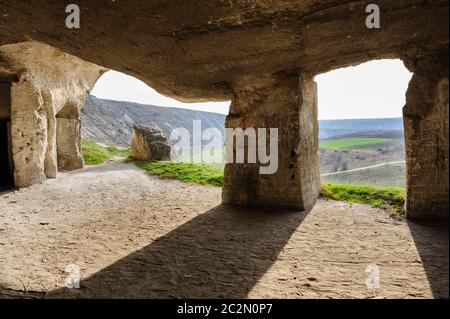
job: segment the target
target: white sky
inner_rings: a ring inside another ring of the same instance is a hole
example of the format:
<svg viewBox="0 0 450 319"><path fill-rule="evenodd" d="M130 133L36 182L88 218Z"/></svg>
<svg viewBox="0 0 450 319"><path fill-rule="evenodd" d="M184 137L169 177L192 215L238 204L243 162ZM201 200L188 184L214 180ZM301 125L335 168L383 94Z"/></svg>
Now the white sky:
<svg viewBox="0 0 450 319"><path fill-rule="evenodd" d="M402 117L402 108L405 103L405 94L411 75L400 60L380 60L363 64L356 67L341 69L316 76L319 90L319 119L343 119ZM175 107L228 114L230 102L218 103L183 103L159 94L140 80L115 71L110 71L102 76L93 89L92 94L99 98L170 107Z"/></svg>
<svg viewBox="0 0 450 319"><path fill-rule="evenodd" d="M406 68L400 60L376 60L358 66L341 69L336 70L316 76L316 81L318 85L318 99L319 119L349 119L402 117L402 109L406 102L405 95L408 85L412 75Z"/></svg>
<svg viewBox="0 0 450 319"><path fill-rule="evenodd" d="M99 79L91 93L93 95L99 98L112 100L133 102L138 103L158 106L175 107L196 110L228 114L230 102L210 103L183 103L160 94L143 82L133 77L114 71L110 71L106 73Z"/></svg>

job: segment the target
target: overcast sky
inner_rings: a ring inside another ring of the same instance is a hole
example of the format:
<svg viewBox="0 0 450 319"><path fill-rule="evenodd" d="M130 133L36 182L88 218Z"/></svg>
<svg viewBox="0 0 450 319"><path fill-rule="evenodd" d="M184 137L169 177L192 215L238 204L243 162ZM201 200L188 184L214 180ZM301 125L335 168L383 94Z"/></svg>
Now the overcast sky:
<svg viewBox="0 0 450 319"><path fill-rule="evenodd" d="M400 60L382 60L369 62L359 66L336 70L316 77L319 89L319 119L341 119L401 117L401 110L405 103L405 93L412 74L408 72ZM159 94L144 83L134 78L118 72L110 71L102 76L91 93L100 98L154 105L172 107L176 107L227 114L230 102L218 103L182 103Z"/></svg>

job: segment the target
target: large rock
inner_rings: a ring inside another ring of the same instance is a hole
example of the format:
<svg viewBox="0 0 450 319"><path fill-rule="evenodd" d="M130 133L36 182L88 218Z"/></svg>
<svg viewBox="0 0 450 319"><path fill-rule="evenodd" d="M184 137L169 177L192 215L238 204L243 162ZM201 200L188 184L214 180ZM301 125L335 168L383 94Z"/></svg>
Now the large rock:
<svg viewBox="0 0 450 319"><path fill-rule="evenodd" d="M159 129L149 127L144 125L140 125L133 128L133 134L132 139L131 152L130 156L135 159L140 160L152 160L163 161L171 159L171 153L172 147L170 143L167 139L162 133Z"/></svg>

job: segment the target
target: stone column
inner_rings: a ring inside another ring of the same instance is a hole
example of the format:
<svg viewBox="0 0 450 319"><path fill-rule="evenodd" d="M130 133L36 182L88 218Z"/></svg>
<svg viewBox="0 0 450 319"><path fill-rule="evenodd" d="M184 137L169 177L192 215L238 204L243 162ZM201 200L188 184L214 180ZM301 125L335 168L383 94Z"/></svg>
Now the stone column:
<svg viewBox="0 0 450 319"><path fill-rule="evenodd" d="M425 219L429 220L448 219L449 189L449 164L448 160L449 144L449 115L448 92L449 88L448 75L448 49L425 56L411 57L405 59L405 64L414 74L407 92L407 101L404 111L407 172L407 197L406 208L408 218L415 220Z"/></svg>
<svg viewBox="0 0 450 319"><path fill-rule="evenodd" d="M13 83L11 89L11 123L12 149L14 164L14 179L17 187L24 187L45 181L44 164L47 146L47 118L41 93L36 89L27 75L23 75L18 83Z"/></svg>
<svg viewBox="0 0 450 319"><path fill-rule="evenodd" d="M226 128L241 128L245 130L249 128L278 128L279 143L278 148L278 169L275 174L264 175L260 174L260 163L252 164L247 163L242 164L232 163L226 164L225 171L223 193L223 203L261 207L275 207L299 210L307 210L313 207L319 195L321 185L318 153L317 86L310 75L284 74L278 74L269 76L244 78L237 81L233 84L234 97L229 115L226 121Z"/></svg>
<svg viewBox="0 0 450 319"><path fill-rule="evenodd" d="M56 135L56 131L57 127L53 97L49 90L41 91L44 101L44 105L47 115L47 148L44 166L44 171L47 178L56 178L58 169L57 158Z"/></svg>
<svg viewBox="0 0 450 319"><path fill-rule="evenodd" d="M61 171L69 171L83 168L84 164L84 161L81 150L81 122L78 110L77 108L77 112L70 117L65 117L57 116L56 120L57 122L56 136L58 168Z"/></svg>

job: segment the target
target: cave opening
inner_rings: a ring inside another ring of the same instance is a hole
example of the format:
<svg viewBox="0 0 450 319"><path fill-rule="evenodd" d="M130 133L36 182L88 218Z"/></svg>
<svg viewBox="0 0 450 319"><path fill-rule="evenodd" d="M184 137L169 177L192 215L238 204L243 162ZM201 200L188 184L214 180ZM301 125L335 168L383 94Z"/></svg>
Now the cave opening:
<svg viewBox="0 0 450 319"><path fill-rule="evenodd" d="M157 130L171 143L175 152L174 162L204 164L222 170L225 164L224 154L225 122L226 116L229 112L231 101L220 102L214 101L204 102L182 102L159 93L147 84L132 76L113 70L104 73L96 83L81 112L82 128L82 135L84 142L91 141L103 146L116 147L120 149L133 150L132 144L134 128L145 127ZM208 166L200 166L204 168Z"/></svg>
<svg viewBox="0 0 450 319"><path fill-rule="evenodd" d="M0 191L14 187L14 174L12 154L11 125L11 87L10 83L1 83L0 84Z"/></svg>
<svg viewBox="0 0 450 319"><path fill-rule="evenodd" d="M321 165L322 181L326 184L365 185L387 187L397 187L402 189L406 187L405 141L404 136L403 114L402 110L406 102L405 96L412 74L407 70L402 61L397 59L375 60L352 67L345 68L318 75L315 79L318 85L318 109L320 124L320 138L319 157Z"/></svg>
<svg viewBox="0 0 450 319"><path fill-rule="evenodd" d="M13 186L13 177L11 153L10 132L10 120L0 119L0 174L1 178L0 183L0 189L4 188L8 188Z"/></svg>

